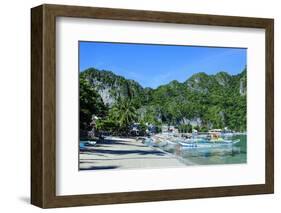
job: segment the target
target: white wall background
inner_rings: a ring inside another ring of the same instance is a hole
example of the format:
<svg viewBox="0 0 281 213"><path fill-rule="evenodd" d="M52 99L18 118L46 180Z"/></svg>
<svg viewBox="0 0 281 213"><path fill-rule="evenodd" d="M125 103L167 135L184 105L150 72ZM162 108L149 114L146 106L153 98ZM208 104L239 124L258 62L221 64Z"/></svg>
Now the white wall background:
<svg viewBox="0 0 281 213"><path fill-rule="evenodd" d="M281 115L280 111L281 101L280 91L281 87L280 63L277 59L281 57L280 41L281 19L279 0L253 1L237 0L233 1L223 0L121 0L102 0L82 1L74 0L46 1L32 0L18 1L14 0L6 1L2 0L0 8L0 23L1 29L0 38L0 92L1 96L0 113L0 135L1 139L0 156L0 208L1 212L10 212L16 210L23 212L38 212L43 210L29 205L30 179L30 59L30 8L43 3L49 3L79 5L121 8L169 11L179 12L201 13L275 18L275 141L275 195L244 196L238 197L203 199L147 203L114 205L106 206L66 208L48 210L51 212L78 212L82 211L87 212L121 212L125 213L154 211L171 212L220 212L250 212L259 210L277 212L280 205L281 187L279 180L281 175L280 165L281 157L281 147L279 143L281 136Z"/></svg>

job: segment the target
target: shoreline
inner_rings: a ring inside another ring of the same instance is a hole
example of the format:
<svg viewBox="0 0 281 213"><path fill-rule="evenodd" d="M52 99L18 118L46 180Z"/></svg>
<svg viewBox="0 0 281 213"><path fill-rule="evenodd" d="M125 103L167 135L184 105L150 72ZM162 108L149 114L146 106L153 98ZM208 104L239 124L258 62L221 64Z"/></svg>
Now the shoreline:
<svg viewBox="0 0 281 213"><path fill-rule="evenodd" d="M165 168L175 168L198 165L223 164L230 164L245 163L247 160L245 154L247 151L245 145L234 146L210 147L205 148L203 147L196 149L186 147L178 141L180 138L171 134L165 134L156 134L149 137L130 137L108 136L101 140L91 141L90 140L80 141L79 164L79 170L95 170L142 169ZM242 140L242 144L246 144L244 139L238 139ZM212 145L217 143L219 142L212 142Z"/></svg>
<svg viewBox="0 0 281 213"><path fill-rule="evenodd" d="M99 142L92 146L85 146L80 148L79 157L79 170L93 170L116 169L137 169L156 168L183 167L187 165L187 162L183 163L178 157L170 153L166 152L159 148L151 147L146 145L136 138L107 137L101 142Z"/></svg>

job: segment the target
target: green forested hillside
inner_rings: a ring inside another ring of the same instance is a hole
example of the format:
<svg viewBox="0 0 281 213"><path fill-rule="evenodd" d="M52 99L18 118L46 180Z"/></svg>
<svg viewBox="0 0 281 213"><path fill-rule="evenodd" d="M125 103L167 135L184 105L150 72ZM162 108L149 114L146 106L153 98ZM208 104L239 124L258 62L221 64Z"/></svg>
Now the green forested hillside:
<svg viewBox="0 0 281 213"><path fill-rule="evenodd" d="M132 80L125 79L124 77L116 75L112 72L90 68L80 73L80 129L86 130L93 114L101 118L99 124L101 128L105 128L104 122L118 128L123 125L123 129L127 126L134 122L149 123L156 125L166 124L181 127L191 124L203 131L212 128L227 128L238 131L246 131L246 68L238 75L230 75L226 72L219 72L215 75L208 75L202 72L195 74L182 83L175 80L166 85L162 85L155 89L148 88L144 88L138 83ZM130 104L129 110L135 112L129 112L125 110ZM121 126L120 122L124 122Z"/></svg>

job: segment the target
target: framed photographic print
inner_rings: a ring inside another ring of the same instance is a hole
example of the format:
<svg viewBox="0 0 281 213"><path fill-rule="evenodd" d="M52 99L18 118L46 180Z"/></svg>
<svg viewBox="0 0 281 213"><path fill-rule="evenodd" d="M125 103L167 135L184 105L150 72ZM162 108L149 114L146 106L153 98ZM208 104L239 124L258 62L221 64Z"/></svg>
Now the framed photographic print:
<svg viewBox="0 0 281 213"><path fill-rule="evenodd" d="M273 193L274 187L274 26L273 19L193 14L57 5L42 5L31 9L31 96L32 115L31 137L31 203L42 208L170 200Z"/></svg>

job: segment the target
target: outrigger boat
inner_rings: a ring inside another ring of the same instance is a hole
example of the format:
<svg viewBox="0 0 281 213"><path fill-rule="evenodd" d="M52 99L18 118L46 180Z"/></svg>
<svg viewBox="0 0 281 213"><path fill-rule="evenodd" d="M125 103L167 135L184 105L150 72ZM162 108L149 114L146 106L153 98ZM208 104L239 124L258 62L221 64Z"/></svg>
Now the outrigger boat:
<svg viewBox="0 0 281 213"><path fill-rule="evenodd" d="M227 140L221 139L223 140L213 140L201 142L177 142L184 148L215 148L226 147L224 146L230 147L240 142L240 139L234 140Z"/></svg>
<svg viewBox="0 0 281 213"><path fill-rule="evenodd" d="M154 147L164 147L170 145L174 146L179 145L184 148L214 148L227 147L231 147L241 141L239 140L241 139L233 140L226 139L219 137L208 137L202 138L204 137L197 138L199 137L185 139L185 138L178 139L175 138L172 140L165 138L158 137L157 139L153 138L147 138L142 142L148 145Z"/></svg>
<svg viewBox="0 0 281 213"><path fill-rule="evenodd" d="M205 142L206 140L202 138L192 138L188 139L180 140L179 141L180 144L181 142L184 143L196 143Z"/></svg>

